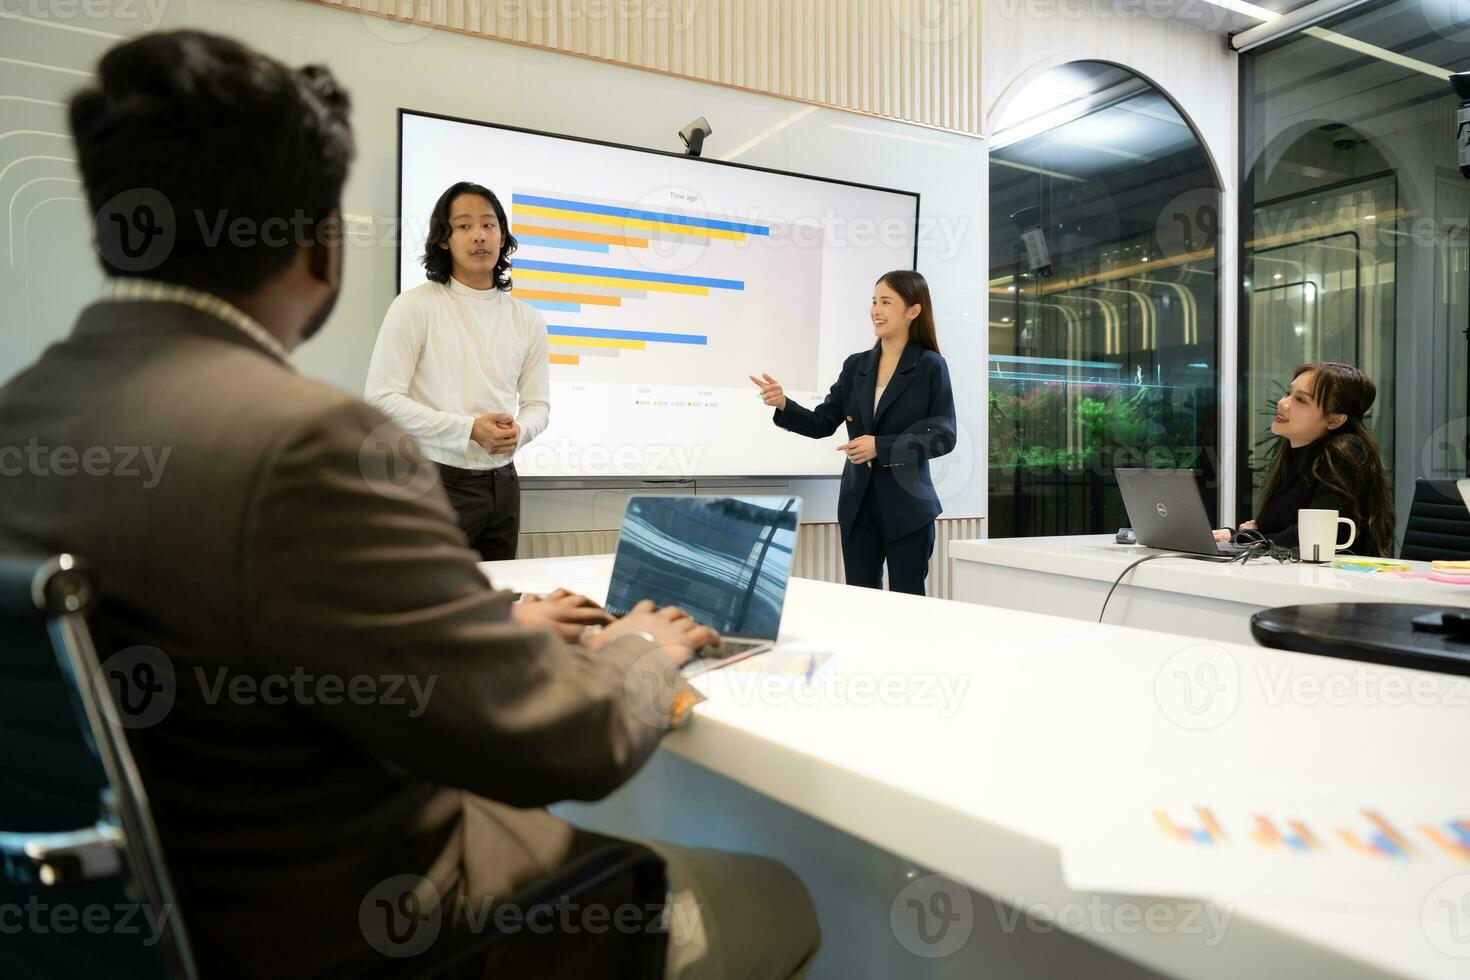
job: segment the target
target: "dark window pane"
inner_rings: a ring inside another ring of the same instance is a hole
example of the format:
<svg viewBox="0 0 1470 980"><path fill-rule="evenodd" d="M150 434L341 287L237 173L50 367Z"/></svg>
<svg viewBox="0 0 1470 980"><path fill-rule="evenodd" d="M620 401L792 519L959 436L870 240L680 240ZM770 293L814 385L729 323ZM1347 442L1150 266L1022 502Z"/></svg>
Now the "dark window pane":
<svg viewBox="0 0 1470 980"><path fill-rule="evenodd" d="M1212 520L1217 508L1217 239L1220 203L1217 179L1192 129L1166 97L1146 81L1118 66L1081 61L1054 69L1032 82L1008 107L990 145L990 534L996 537L1112 531L1128 522L1112 472L1117 465L1197 469Z"/></svg>

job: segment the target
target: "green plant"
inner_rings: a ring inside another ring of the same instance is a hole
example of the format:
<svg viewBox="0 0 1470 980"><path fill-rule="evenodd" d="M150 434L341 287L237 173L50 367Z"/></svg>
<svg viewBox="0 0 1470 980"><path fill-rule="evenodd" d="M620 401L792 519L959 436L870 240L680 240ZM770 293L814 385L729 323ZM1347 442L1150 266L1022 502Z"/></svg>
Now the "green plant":
<svg viewBox="0 0 1470 980"><path fill-rule="evenodd" d="M1195 389L1187 388L1165 389L1114 384L1067 385L1061 382L1008 379L993 381L989 399L990 456L992 465L1004 467L1054 467L1074 471L1084 469L1103 472L1125 462L1136 466L1146 454L1148 465L1194 466L1198 455L1195 427Z"/></svg>

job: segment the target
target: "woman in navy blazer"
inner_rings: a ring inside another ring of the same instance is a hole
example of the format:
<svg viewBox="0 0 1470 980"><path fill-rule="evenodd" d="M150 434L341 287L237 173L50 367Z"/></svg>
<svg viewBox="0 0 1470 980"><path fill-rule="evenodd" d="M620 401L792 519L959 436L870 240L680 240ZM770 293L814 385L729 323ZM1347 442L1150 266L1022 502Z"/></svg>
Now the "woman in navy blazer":
<svg viewBox="0 0 1470 980"><path fill-rule="evenodd" d="M849 356L823 404L811 411L787 399L780 384L767 374L750 379L760 386L764 403L775 408L774 421L780 427L811 438L826 438L845 422L849 441L838 447L847 457L841 480L838 512L847 583L881 589L885 558L891 590L922 595L935 539L935 521L942 509L930 477L928 460L951 452L956 442L956 418L948 370L938 350L929 288L923 277L915 271L899 270L885 274L875 285L871 313L876 341L872 348Z"/></svg>

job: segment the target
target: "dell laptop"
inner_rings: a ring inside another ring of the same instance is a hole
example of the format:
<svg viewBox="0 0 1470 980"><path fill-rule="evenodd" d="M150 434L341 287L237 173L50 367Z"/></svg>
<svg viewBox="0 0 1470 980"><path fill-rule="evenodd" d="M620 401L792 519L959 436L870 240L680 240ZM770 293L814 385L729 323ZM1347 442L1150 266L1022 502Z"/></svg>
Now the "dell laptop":
<svg viewBox="0 0 1470 980"><path fill-rule="evenodd" d="M626 615L639 600L650 599L659 606L676 605L722 635L723 645L695 652L697 657L685 671L691 673L770 648L777 639L795 548L801 498L773 496L727 497L683 495L679 496L634 496L629 500L623 520L605 608L616 617Z"/></svg>
<svg viewBox="0 0 1470 980"><path fill-rule="evenodd" d="M1217 542L1214 538L1194 471L1181 469L1116 468L1115 473L1132 528L1140 545L1156 549L1212 556L1234 556L1246 549L1229 542Z"/></svg>

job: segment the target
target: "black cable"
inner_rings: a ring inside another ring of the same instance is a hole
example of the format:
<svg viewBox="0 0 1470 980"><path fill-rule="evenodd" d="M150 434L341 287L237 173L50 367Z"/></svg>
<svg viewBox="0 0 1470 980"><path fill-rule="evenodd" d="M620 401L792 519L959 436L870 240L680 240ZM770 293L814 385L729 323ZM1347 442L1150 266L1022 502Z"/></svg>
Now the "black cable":
<svg viewBox="0 0 1470 980"><path fill-rule="evenodd" d="M1231 542L1242 549L1228 559L1232 563L1245 564L1252 560L1270 558L1280 563L1295 563L1301 560L1291 549L1277 545L1258 531L1248 530L1234 533Z"/></svg>
<svg viewBox="0 0 1470 980"><path fill-rule="evenodd" d="M1131 570L1144 562L1160 558L1181 558L1218 563L1234 564L1238 563L1243 565L1254 559L1272 558L1279 563L1299 562L1300 558L1289 549L1277 545L1258 531L1247 530L1233 533L1231 541L1242 549L1233 556L1212 556L1187 553L1161 553L1137 559L1124 569L1110 587L1099 614L1098 622L1102 624L1110 597L1123 579Z"/></svg>
<svg viewBox="0 0 1470 980"><path fill-rule="evenodd" d="M1161 553L1137 559L1124 569L1113 583L1106 596L1100 612L1098 622L1102 624L1107 605L1113 593L1124 577L1134 568L1147 561L1163 558L1180 558L1217 563L1227 563L1232 560L1223 556L1210 556L1186 553Z"/></svg>

